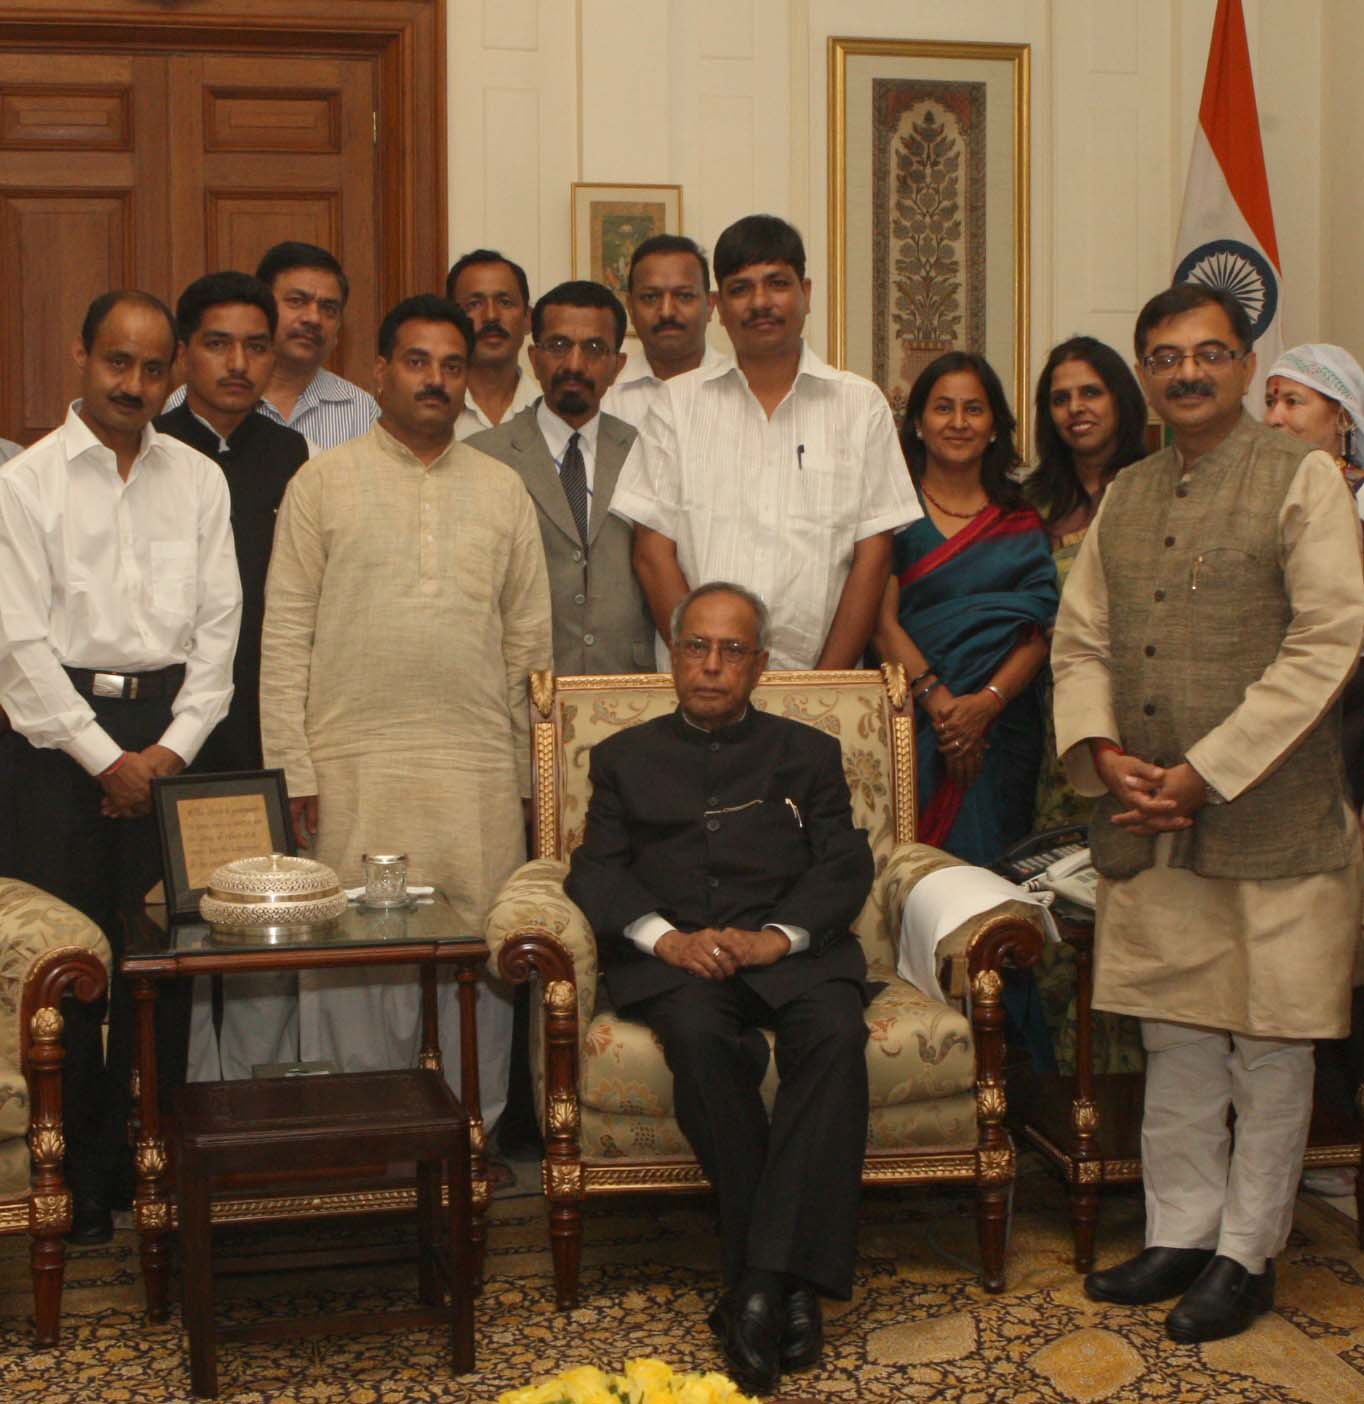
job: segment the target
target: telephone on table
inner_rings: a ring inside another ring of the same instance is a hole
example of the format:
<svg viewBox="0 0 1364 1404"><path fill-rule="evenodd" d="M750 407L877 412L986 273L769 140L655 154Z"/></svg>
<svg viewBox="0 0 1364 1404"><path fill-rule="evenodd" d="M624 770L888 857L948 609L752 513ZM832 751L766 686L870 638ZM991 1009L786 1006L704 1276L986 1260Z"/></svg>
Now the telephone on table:
<svg viewBox="0 0 1364 1404"><path fill-rule="evenodd" d="M1060 898L1089 912L1095 910L1098 875L1092 865L1085 826L1072 826L1041 832L1028 837L1008 851L995 867L997 872L1031 892L1053 892Z"/></svg>

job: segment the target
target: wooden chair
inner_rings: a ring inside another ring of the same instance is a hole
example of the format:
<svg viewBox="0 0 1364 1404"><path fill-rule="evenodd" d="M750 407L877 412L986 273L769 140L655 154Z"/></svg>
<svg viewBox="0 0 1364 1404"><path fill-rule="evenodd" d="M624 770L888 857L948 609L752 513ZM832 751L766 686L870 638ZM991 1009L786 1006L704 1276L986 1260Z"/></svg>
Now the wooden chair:
<svg viewBox="0 0 1364 1404"><path fill-rule="evenodd" d="M868 1009L871 1112L863 1183L897 1186L941 1181L976 1186L984 1285L993 1292L1003 1288L1006 1208L1014 1175L1014 1149L1004 1126L1002 969L1036 961L1044 937L1033 907L1011 902L955 931L939 949L949 1002L931 998L899 978L895 969L900 916L909 891L927 873L957 860L915 841L914 736L903 669L888 666L880 672L768 673L753 697L755 706L817 726L840 740L857 823L868 830L876 861L876 881L855 929L865 948L871 977L887 984ZM564 677L543 673L531 677L536 857L507 880L489 916L488 944L505 979L535 982L532 1024L533 1080L547 1150L543 1167L559 1306L576 1300L583 1200L604 1194L701 1191L708 1184L672 1114L671 1080L660 1048L647 1028L616 1016L599 981L595 941L585 919L563 892L568 856L582 837L588 794L588 754L595 741L676 707L670 676ZM777 1076L770 1066L763 1088L769 1107Z"/></svg>
<svg viewBox="0 0 1364 1404"><path fill-rule="evenodd" d="M64 1269L63 1235L70 1229L72 1206L62 1169L65 1146L62 1111L62 996L68 992L87 1002L101 998L107 987L110 953L103 933L78 911L49 894L15 879L0 878L0 1233L28 1232L35 1307L35 1344L46 1346L57 1344Z"/></svg>

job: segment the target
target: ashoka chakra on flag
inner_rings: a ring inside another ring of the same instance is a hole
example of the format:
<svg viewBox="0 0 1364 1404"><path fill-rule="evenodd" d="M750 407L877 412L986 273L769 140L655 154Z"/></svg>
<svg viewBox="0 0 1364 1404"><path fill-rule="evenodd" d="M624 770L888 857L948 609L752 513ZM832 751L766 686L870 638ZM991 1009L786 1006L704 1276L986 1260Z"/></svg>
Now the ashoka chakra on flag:
<svg viewBox="0 0 1364 1404"><path fill-rule="evenodd" d="M1278 279L1272 265L1259 250L1243 242L1231 239L1218 239L1195 247L1179 264L1174 275L1173 283L1196 282L1232 293L1243 306L1250 320L1254 337L1258 338L1273 321L1278 301Z"/></svg>

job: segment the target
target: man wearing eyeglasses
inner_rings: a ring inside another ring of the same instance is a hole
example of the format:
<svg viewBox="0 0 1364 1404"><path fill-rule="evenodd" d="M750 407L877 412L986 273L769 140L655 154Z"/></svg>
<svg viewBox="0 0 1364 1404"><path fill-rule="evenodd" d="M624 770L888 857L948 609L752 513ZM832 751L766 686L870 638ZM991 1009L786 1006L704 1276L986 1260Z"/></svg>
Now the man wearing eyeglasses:
<svg viewBox="0 0 1364 1404"><path fill-rule="evenodd" d="M768 663L769 614L759 598L737 585L713 581L683 596L671 619L672 669L679 705L675 712L618 733L592 749L585 838L574 853L566 890L597 933L603 975L616 1011L650 1026L662 1045L673 1080L675 1115L717 1193L727 1291L710 1315L733 1379L748 1393L768 1394L782 1371L813 1366L822 1351L819 1294L846 1299L851 1294L858 1198L868 1119L865 959L850 928L869 892L874 866L865 830L855 828L839 744L812 726L759 711L748 700ZM763 1029L774 1030L780 1082L770 1120L758 1092L769 1057Z"/></svg>
<svg viewBox="0 0 1364 1404"><path fill-rule="evenodd" d="M608 288L592 281L563 282L537 300L531 316L533 343L529 358L544 395L508 422L469 439L469 444L518 471L535 503L549 573L552 599L554 667L561 674L654 672L653 626L643 592L631 566L631 528L609 512L618 477L639 451L634 427L600 409L602 398L624 365L625 308Z"/></svg>
<svg viewBox="0 0 1364 1404"><path fill-rule="evenodd" d="M1360 924L1360 839L1340 765L1340 693L1356 664L1364 631L1364 576L1354 502L1330 456L1254 421L1241 405L1255 366L1250 322L1239 300L1221 290L1186 283L1153 297L1137 318L1137 365L1148 399L1172 431L1173 444L1121 473L1107 492L1063 593L1053 644L1057 746L1080 793L1099 796L1090 834L1099 874L1094 1006L1141 1018L1147 1065L1141 1151L1147 1213L1145 1251L1085 1280L1091 1298L1132 1306L1182 1297L1167 1318L1167 1334L1184 1344L1234 1335L1274 1304L1273 1259L1287 1241L1312 1107L1313 1041L1349 1032L1351 976Z"/></svg>

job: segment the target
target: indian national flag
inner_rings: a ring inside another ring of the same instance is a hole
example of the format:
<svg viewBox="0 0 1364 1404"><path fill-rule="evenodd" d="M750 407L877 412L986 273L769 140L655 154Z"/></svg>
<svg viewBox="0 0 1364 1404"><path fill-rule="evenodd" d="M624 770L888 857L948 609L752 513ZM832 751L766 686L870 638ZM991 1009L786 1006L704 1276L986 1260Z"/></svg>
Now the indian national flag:
<svg viewBox="0 0 1364 1404"><path fill-rule="evenodd" d="M1281 267L1266 173L1241 0L1219 0L1186 186L1172 282L1202 282L1232 291L1245 306L1254 332L1258 372L1245 400L1255 417L1262 415L1264 375L1282 351L1280 286Z"/></svg>

